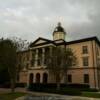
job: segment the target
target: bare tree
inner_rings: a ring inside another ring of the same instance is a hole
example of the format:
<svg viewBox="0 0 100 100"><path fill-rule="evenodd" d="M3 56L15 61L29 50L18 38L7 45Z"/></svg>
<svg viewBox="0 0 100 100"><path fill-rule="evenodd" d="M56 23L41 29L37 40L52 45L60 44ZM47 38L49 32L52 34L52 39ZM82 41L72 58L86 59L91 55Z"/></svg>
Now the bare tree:
<svg viewBox="0 0 100 100"><path fill-rule="evenodd" d="M6 67L8 71L10 77L11 89L13 93L14 91L16 79L16 47L12 41L8 39L4 39L6 40L1 40L0 43L0 54L1 60L0 58L1 61L0 62L2 66L0 67Z"/></svg>
<svg viewBox="0 0 100 100"><path fill-rule="evenodd" d="M47 65L47 67L50 73L52 73L55 77L57 85L57 90L61 89L60 88L60 82L62 77L65 77L65 82L67 82L67 78L66 75L67 77L67 72L70 67L76 64L76 58L73 53L71 49L68 49L60 47L54 47L52 48L52 52L49 56L48 54L48 59L46 63Z"/></svg>
<svg viewBox="0 0 100 100"><path fill-rule="evenodd" d="M15 89L16 77L18 73L18 71L22 68L17 69L19 68L16 66L18 62L17 55L17 51L19 50L23 50L24 44L24 42L20 40L21 41L17 40L12 39L14 40L8 39L0 39L0 67L5 67L8 71L10 79L11 90L13 93Z"/></svg>

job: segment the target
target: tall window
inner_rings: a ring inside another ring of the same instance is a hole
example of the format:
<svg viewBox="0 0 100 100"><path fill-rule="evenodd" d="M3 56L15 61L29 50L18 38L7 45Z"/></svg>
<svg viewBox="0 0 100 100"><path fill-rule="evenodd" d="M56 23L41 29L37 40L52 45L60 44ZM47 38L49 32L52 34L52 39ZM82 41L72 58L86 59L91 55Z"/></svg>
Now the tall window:
<svg viewBox="0 0 100 100"><path fill-rule="evenodd" d="M34 67L34 64L35 62L32 58L31 63L31 67Z"/></svg>
<svg viewBox="0 0 100 100"><path fill-rule="evenodd" d="M72 82L72 75L70 73L67 78L68 80L68 82Z"/></svg>
<svg viewBox="0 0 100 100"><path fill-rule="evenodd" d="M84 74L84 83L89 83L89 75L88 74Z"/></svg>
<svg viewBox="0 0 100 100"><path fill-rule="evenodd" d="M83 66L88 66L89 64L89 62L88 57L83 57Z"/></svg>
<svg viewBox="0 0 100 100"><path fill-rule="evenodd" d="M40 83L40 73L37 73L36 76L36 83Z"/></svg>
<svg viewBox="0 0 100 100"><path fill-rule="evenodd" d="M87 54L88 52L88 47L87 46L83 46L83 48L82 46L83 54Z"/></svg>
<svg viewBox="0 0 100 100"><path fill-rule="evenodd" d="M97 56L99 56L99 48L97 48Z"/></svg>
<svg viewBox="0 0 100 100"><path fill-rule="evenodd" d="M38 64L36 65L40 66L41 64L41 59L40 58L37 60Z"/></svg>

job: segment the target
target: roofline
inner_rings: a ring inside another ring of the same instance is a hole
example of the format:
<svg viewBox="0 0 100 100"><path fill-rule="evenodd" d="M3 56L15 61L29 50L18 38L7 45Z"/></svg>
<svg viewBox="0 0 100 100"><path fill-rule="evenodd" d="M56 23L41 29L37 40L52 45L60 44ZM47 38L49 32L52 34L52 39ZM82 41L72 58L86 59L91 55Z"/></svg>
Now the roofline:
<svg viewBox="0 0 100 100"><path fill-rule="evenodd" d="M29 45L29 47L33 47L31 46L33 45L40 39L47 41L47 43L51 43L55 45L56 45L54 42L54 41L47 39L40 37L39 38L34 41L34 42ZM43 42L43 44L44 44L44 43ZM45 44L46 44L46 43L45 42ZM36 46L36 45L35 44L35 46Z"/></svg>
<svg viewBox="0 0 100 100"><path fill-rule="evenodd" d="M90 37L82 39L71 41L67 42L63 40L63 42L61 43L56 43L54 42L59 40L52 41L52 40L45 39L40 37L36 40L32 43L34 43L39 39L45 40L48 41L48 42L35 45L33 47L35 46L47 44L52 43L57 46L60 45L68 45L78 43L90 41L95 40L98 44L100 47L100 42L98 38L95 36L94 37ZM16 52L18 53L25 52L29 51L29 48L28 50L20 51ZM60 40L62 40L61 38Z"/></svg>
<svg viewBox="0 0 100 100"><path fill-rule="evenodd" d="M100 47L100 42L98 38L95 36L94 37L90 37L82 39L72 41L66 42L66 45L77 43L84 42L94 40L99 44Z"/></svg>
<svg viewBox="0 0 100 100"><path fill-rule="evenodd" d="M57 46L58 45L68 45L78 43L84 42L88 41L95 40L98 44L100 47L100 42L98 38L95 36L93 37L91 37L80 39L67 42L65 40L61 39L60 40L64 41L61 43L55 43L55 41L60 41L58 40L54 40L54 41L46 39L39 37L36 41L39 39L42 39L47 41L49 41L44 44L51 43L52 43ZM43 45L42 43L41 45ZM35 42L34 41L34 43L35 43ZM36 45L35 44L35 46L36 46Z"/></svg>
<svg viewBox="0 0 100 100"><path fill-rule="evenodd" d="M61 43L57 43L56 45L68 45L78 43L89 41L95 40L98 44L100 47L100 42L98 38L95 36L94 37L90 37L77 40L75 40L67 42L65 41Z"/></svg>

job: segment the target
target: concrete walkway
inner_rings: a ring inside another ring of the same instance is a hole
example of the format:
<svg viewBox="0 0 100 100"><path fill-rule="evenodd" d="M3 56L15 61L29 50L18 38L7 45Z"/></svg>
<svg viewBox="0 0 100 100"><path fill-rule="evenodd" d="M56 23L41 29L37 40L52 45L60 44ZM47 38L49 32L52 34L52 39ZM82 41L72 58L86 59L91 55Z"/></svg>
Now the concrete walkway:
<svg viewBox="0 0 100 100"><path fill-rule="evenodd" d="M77 96L72 96L64 95L54 94L48 93L34 92L26 91L26 89L24 88L16 88L15 91L18 92L22 92L30 94L26 96L30 96L34 98L35 97L36 98L38 98L41 97L46 99L40 99L41 100L100 100L100 99L94 98L83 97ZM0 94L3 93L9 93L11 90L10 89L0 88ZM23 98L25 97L21 97L16 99L17 100L25 100ZM50 97L47 99L46 98L46 97ZM31 99L31 100L35 100L35 99ZM38 99L36 99L36 100L40 100Z"/></svg>
<svg viewBox="0 0 100 100"><path fill-rule="evenodd" d="M100 99L94 98L85 97L75 96L63 95L48 93L43 93L39 92L41 93L37 92L27 92L31 95L28 95L31 97L26 97L28 96L19 98L15 99L17 100L25 100L23 99L28 100L100 100ZM33 96L32 97L32 95L33 95ZM26 99L27 98L29 99Z"/></svg>

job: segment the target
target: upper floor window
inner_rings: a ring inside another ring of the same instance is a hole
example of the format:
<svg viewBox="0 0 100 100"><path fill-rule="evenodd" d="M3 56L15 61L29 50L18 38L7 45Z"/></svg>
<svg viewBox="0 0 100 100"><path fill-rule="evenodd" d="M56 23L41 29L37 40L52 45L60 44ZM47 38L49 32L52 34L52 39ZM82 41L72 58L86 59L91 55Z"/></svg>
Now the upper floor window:
<svg viewBox="0 0 100 100"><path fill-rule="evenodd" d="M40 66L41 64L41 59L38 59L37 62L38 64L36 65Z"/></svg>
<svg viewBox="0 0 100 100"><path fill-rule="evenodd" d="M88 66L89 64L89 62L88 57L83 57L83 66Z"/></svg>
<svg viewBox="0 0 100 100"><path fill-rule="evenodd" d="M99 48L97 48L97 56L99 56Z"/></svg>
<svg viewBox="0 0 100 100"><path fill-rule="evenodd" d="M83 54L87 54L88 52L88 47L87 46L83 46L83 48L82 46Z"/></svg>
<svg viewBox="0 0 100 100"><path fill-rule="evenodd" d="M35 66L34 65L34 60L31 60L31 67Z"/></svg>
<svg viewBox="0 0 100 100"><path fill-rule="evenodd" d="M97 65L99 68L100 64L100 58L98 58L97 61Z"/></svg>

